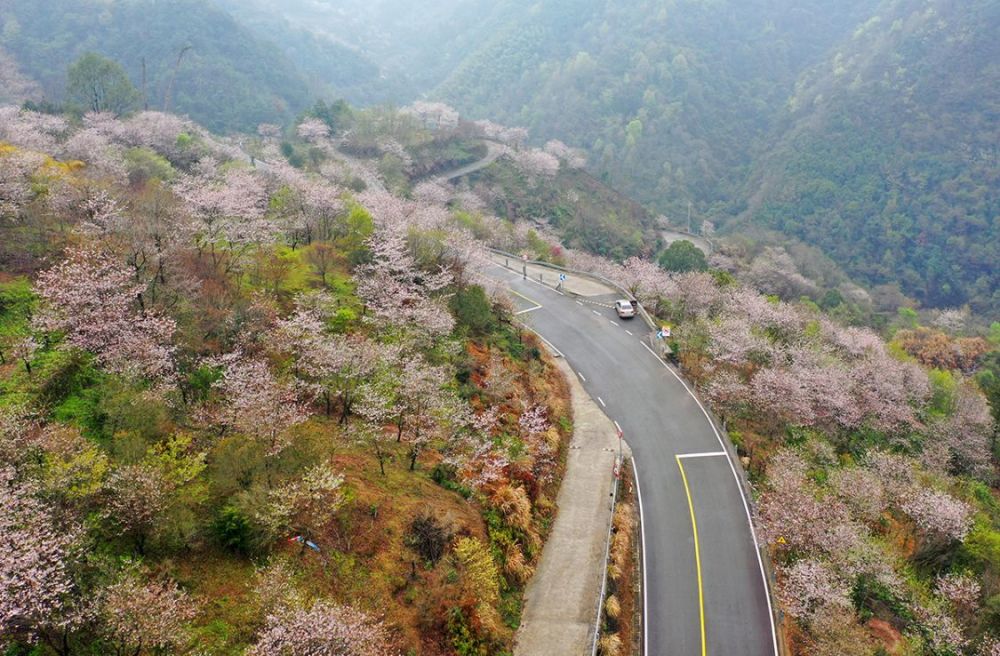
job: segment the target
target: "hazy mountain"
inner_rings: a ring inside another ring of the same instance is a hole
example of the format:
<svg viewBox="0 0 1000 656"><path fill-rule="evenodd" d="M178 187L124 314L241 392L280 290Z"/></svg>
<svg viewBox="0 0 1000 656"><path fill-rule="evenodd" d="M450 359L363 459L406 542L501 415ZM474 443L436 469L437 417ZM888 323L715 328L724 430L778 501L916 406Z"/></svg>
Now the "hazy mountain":
<svg viewBox="0 0 1000 656"><path fill-rule="evenodd" d="M325 29L329 25L344 27L351 23L332 16L322 16L313 20L306 11L288 13L289 19L262 0L217 0L217 4L225 9L260 38L269 40L278 46L286 57L309 79L318 95L345 99L354 104L364 105L391 102L407 102L416 92L412 84L397 72L385 70L362 50L361 44L343 38L353 33L347 29L340 35ZM303 4L300 11L312 6ZM362 31L357 34L363 37L368 31Z"/></svg>
<svg viewBox="0 0 1000 656"><path fill-rule="evenodd" d="M528 127L538 141L555 137L589 151L591 169L653 210L680 221L691 207L697 226L704 217L723 225L736 217L774 227L823 248L852 274L871 284L899 282L904 292L929 305L947 306L970 302L978 310L997 313L997 196L998 44L1000 2L985 0L957 5L939 0L848 0L832 4L815 0L695 1L511 0L497 3L474 0L435 3L430 11L389 0L371 3L328 0L308 4L307 16L363 47L383 66L402 72L415 84L470 115Z"/></svg>
<svg viewBox="0 0 1000 656"><path fill-rule="evenodd" d="M995 38L1000 25L1000 3L981 0L959 4L910 0L884 3L879 12L832 51L822 65L802 76L775 146L756 162L744 218L783 230L820 247L868 283L900 282L905 292L931 305L951 306L970 302L976 310L1000 314L1000 195L997 188L1000 181L1000 42Z"/></svg>
<svg viewBox="0 0 1000 656"><path fill-rule="evenodd" d="M61 101L68 65L84 52L93 51L121 62L138 88L142 83L142 64L146 65L146 90L150 107L158 109L164 106L167 87L181 49L189 46L177 70L170 109L187 114L214 130L254 129L258 123L286 121L307 104L311 98L305 79L282 52L237 23L229 14L202 0L124 0L109 2L98 0L4 0L0 20L0 46L16 58L23 72L39 82L49 100Z"/></svg>

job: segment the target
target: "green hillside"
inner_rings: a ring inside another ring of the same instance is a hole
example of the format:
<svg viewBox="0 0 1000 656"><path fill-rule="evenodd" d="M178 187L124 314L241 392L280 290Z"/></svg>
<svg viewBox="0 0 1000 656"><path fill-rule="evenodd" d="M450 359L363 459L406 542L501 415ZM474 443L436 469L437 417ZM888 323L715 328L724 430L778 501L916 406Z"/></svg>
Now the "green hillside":
<svg viewBox="0 0 1000 656"><path fill-rule="evenodd" d="M94 51L122 63L137 88L141 86L143 60L146 66L146 87L149 107L155 109L163 108L168 85L181 49L189 46L178 68L169 109L187 114L215 131L250 130L262 122L286 121L309 103L308 85L286 56L272 45L256 37L226 13L202 0L121 0L107 3L99 0L42 0L30 2L7 2L0 18L0 45L17 59L24 73L40 82L48 99L60 101L65 88L67 66L84 52Z"/></svg>
<svg viewBox="0 0 1000 656"><path fill-rule="evenodd" d="M790 117L778 144L755 165L745 219L779 229L822 248L857 277L872 284L898 281L905 292L930 305L953 306L970 303L973 309L996 316L1000 311L1000 246L998 158L1000 139L1000 43L996 38L1000 7L996 2L979 1L961 4L910 1L886 3L880 13L832 53L827 62L804 77L790 105Z"/></svg>
<svg viewBox="0 0 1000 656"><path fill-rule="evenodd" d="M984 1L957 5L941 1L863 0L835 3L775 1L743 2L550 0L542 3L506 2L486 12L491 28L438 85L437 94L469 114L527 126L537 139L558 138L589 151L591 169L656 212L682 221L690 204L696 217L738 230L749 221L780 230L825 250L853 276L870 285L898 283L904 292L927 306L945 307L966 304L995 317L1000 310L997 273L996 193L998 104L1000 4ZM444 38L453 29L443 22L437 39L447 54L465 37Z"/></svg>

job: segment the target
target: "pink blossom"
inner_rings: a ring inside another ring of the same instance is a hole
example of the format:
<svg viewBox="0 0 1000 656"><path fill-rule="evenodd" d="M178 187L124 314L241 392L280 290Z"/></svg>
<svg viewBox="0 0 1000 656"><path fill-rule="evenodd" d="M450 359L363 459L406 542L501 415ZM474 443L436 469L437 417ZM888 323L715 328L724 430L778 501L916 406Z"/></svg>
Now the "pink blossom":
<svg viewBox="0 0 1000 656"><path fill-rule="evenodd" d="M380 229L368 241L372 254L372 263L360 266L355 274L359 295L377 318L383 321L415 328L432 336L438 336L450 333L455 323L448 309L431 295L441 290L452 282L451 277L446 271L426 272L419 269L398 229Z"/></svg>
<svg viewBox="0 0 1000 656"><path fill-rule="evenodd" d="M44 163L44 157L24 150L0 154L0 223L17 220L21 217L29 202L36 198L32 185L32 176Z"/></svg>
<svg viewBox="0 0 1000 656"><path fill-rule="evenodd" d="M560 162L558 158L544 151L535 149L520 151L515 155L515 160L518 166L528 174L551 178L558 174L560 167Z"/></svg>
<svg viewBox="0 0 1000 656"><path fill-rule="evenodd" d="M955 607L964 611L973 611L978 609L981 592L981 585L977 579L970 575L947 574L939 577L935 580L935 586L939 594L946 599Z"/></svg>
<svg viewBox="0 0 1000 656"><path fill-rule="evenodd" d="M311 143L318 143L328 138L330 134L329 126L321 120L313 118L307 118L297 125L296 131L299 137Z"/></svg>
<svg viewBox="0 0 1000 656"><path fill-rule="evenodd" d="M901 510L911 517L920 529L933 536L938 536L953 540L964 540L972 526L973 508L966 503L940 491L927 489L916 489L902 503Z"/></svg>
<svg viewBox="0 0 1000 656"><path fill-rule="evenodd" d="M65 261L39 275L35 287L45 303L35 319L35 328L49 332L64 332L66 345L92 352L103 365L118 373L151 377L164 377L173 371L173 347L170 339L175 330L174 321L145 306L144 297L147 285L135 283L131 273L106 254L90 249L77 249L69 252Z"/></svg>
<svg viewBox="0 0 1000 656"><path fill-rule="evenodd" d="M52 154L56 151L58 142L64 138L68 130L69 124L64 117L25 110L10 106L0 107L0 142L4 142L46 154Z"/></svg>
<svg viewBox="0 0 1000 656"><path fill-rule="evenodd" d="M108 517L136 540L139 552L144 553L145 545L168 501L172 485L160 469L150 464L122 465L110 475L107 484L108 493L104 511Z"/></svg>
<svg viewBox="0 0 1000 656"><path fill-rule="evenodd" d="M288 431L308 418L307 409L298 402L297 395L293 387L276 379L265 362L249 358L241 353L237 352L221 357L222 377L215 385L223 399L221 408L216 412L217 421L264 443L267 456L275 456L286 448L290 442Z"/></svg>
<svg viewBox="0 0 1000 656"><path fill-rule="evenodd" d="M70 569L75 545L80 536L79 528L58 523L52 509L37 498L37 489L29 482L21 481L10 466L0 466L0 542L5 546L0 559L0 637L0 644L8 636L21 636L30 640L46 629L70 621L67 613L72 605L75 589Z"/></svg>
<svg viewBox="0 0 1000 656"><path fill-rule="evenodd" d="M565 163L568 168L575 169L582 169L586 164L586 157L584 153L577 149L571 148L561 141L555 140L549 140L544 147L544 151L552 155Z"/></svg>
<svg viewBox="0 0 1000 656"><path fill-rule="evenodd" d="M962 649L970 642L963 634L961 627L953 617L941 610L931 609L921 605L913 608L915 614L929 640L931 646L937 653L962 653Z"/></svg>
<svg viewBox="0 0 1000 656"><path fill-rule="evenodd" d="M197 608L189 596L172 581L142 581L140 571L130 571L100 592L99 605L103 632L108 640L119 646L120 650L138 653L144 649L161 650L175 650L184 646L188 638L187 624L195 617Z"/></svg>
<svg viewBox="0 0 1000 656"><path fill-rule="evenodd" d="M20 69L17 62L11 54L4 49L0 48L0 104L8 103L19 104L29 101L41 100L43 96L42 88L38 83L25 75Z"/></svg>
<svg viewBox="0 0 1000 656"><path fill-rule="evenodd" d="M269 616L265 627L254 644L247 652L248 656L399 656L390 646L391 640L389 633L382 624L363 612L346 606L339 606L320 599L308 610L300 609L287 610Z"/></svg>
<svg viewBox="0 0 1000 656"><path fill-rule="evenodd" d="M798 619L807 619L821 607L825 605L831 605L850 608L849 591L849 585L835 574L827 564L814 560L798 560L790 567L783 570L779 578L778 594L785 612Z"/></svg>
<svg viewBox="0 0 1000 656"><path fill-rule="evenodd" d="M854 512L862 519L869 522L877 521L888 506L888 502L882 481L877 474L869 469L858 467L836 469L831 476L831 485L840 497L845 500Z"/></svg>
<svg viewBox="0 0 1000 656"><path fill-rule="evenodd" d="M441 130L450 130L458 126L459 120L459 112L447 104L438 102L416 101L401 111L405 114L413 115L422 122L425 127Z"/></svg>
<svg viewBox="0 0 1000 656"><path fill-rule="evenodd" d="M547 408L541 405L536 405L523 412L518 421L522 434L530 436L545 432L551 427L547 418L548 412Z"/></svg>

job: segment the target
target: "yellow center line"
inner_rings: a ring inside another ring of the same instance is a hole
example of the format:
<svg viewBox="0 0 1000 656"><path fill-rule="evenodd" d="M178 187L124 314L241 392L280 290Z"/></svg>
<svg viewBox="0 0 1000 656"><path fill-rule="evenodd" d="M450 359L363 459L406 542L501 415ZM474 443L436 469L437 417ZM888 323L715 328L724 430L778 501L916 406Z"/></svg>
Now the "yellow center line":
<svg viewBox="0 0 1000 656"><path fill-rule="evenodd" d="M681 473L689 508L693 532L699 604L701 644L701 652L702 656L707 656L705 621L704 601L698 532L695 512L693 502L681 457L678 454L675 458Z"/></svg>

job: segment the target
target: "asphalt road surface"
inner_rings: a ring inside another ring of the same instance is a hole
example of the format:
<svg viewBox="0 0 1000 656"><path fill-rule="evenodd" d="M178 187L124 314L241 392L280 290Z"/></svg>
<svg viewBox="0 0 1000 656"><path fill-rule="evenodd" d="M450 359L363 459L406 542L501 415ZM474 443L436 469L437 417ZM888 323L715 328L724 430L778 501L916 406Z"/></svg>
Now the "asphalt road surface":
<svg viewBox="0 0 1000 656"><path fill-rule="evenodd" d="M485 273L508 283L518 304L519 319L562 353L585 387L623 431L631 447L638 476L643 525L646 618L644 638L647 656L776 656L777 650L769 600L747 509L733 467L706 413L680 380L646 345L649 329L640 319L620 320L613 310L572 298L497 265L489 265Z"/></svg>

